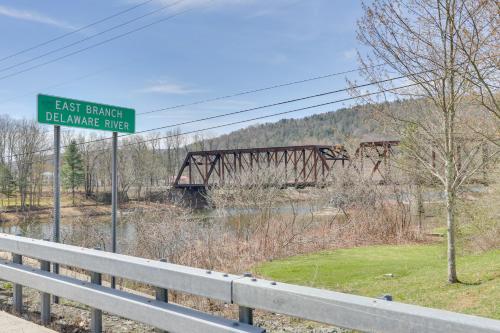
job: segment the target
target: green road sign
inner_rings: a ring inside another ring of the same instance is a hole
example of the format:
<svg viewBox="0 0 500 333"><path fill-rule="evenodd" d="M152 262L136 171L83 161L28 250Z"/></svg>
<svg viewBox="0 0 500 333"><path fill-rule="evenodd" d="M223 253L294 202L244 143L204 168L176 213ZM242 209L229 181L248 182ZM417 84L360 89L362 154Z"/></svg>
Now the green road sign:
<svg viewBox="0 0 500 333"><path fill-rule="evenodd" d="M89 102L65 98L38 94L38 122L46 124L75 127L126 133L135 133L135 109L108 105Z"/></svg>

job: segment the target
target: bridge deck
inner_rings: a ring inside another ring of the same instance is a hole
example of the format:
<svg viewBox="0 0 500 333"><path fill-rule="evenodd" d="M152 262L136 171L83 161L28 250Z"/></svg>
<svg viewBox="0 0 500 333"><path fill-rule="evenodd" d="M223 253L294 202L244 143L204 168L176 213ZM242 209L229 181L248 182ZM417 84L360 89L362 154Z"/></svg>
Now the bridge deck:
<svg viewBox="0 0 500 333"><path fill-rule="evenodd" d="M54 333L56 332L45 327L37 325L33 323L7 313L0 310L0 331L3 333L17 333L21 332L26 333Z"/></svg>

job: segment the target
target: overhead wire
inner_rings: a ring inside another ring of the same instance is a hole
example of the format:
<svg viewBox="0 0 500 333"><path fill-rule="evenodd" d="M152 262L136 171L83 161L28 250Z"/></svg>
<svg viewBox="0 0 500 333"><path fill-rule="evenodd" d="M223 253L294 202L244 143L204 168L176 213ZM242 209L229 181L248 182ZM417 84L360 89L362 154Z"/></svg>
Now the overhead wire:
<svg viewBox="0 0 500 333"><path fill-rule="evenodd" d="M275 103L248 109L236 111L219 115L207 117L199 119L154 128L141 131L131 134L122 134L121 137L139 134L167 128L176 127L187 124L208 120L256 110L290 103L340 92L364 87L368 86L410 77L421 74L436 71L434 70L426 70L421 72L408 75L404 75L400 76L354 86L347 88L317 94L294 99ZM169 109L178 108L190 105L205 103L210 100L216 100L232 96L250 93L252 92L276 88L274 87L284 86L301 82L306 82L315 78L309 79L282 84L248 91L231 95L228 95L206 100L185 104L175 106L167 108L159 109L148 112L140 113L145 114L163 111ZM104 138L78 143L79 145L101 141L110 140L109 136L108 138ZM52 150L52 148L36 151L34 153L46 152ZM9 157L24 155L22 154L10 155ZM344 72L351 72L357 70L350 70ZM325 76L336 75L335 73ZM373 66L381 66L381 64Z"/></svg>
<svg viewBox="0 0 500 333"><path fill-rule="evenodd" d="M136 32L143 30L152 26L172 19L192 11L199 7L192 7L180 11L149 23L130 30L101 41L79 49L66 54L44 62L23 69L3 76L0 76L0 80L2 80L19 75L20 74L45 66L80 53L94 48L124 37ZM208 6L212 0L205 1L205 6Z"/></svg>
<svg viewBox="0 0 500 333"><path fill-rule="evenodd" d="M274 103L240 110L226 113L183 122L171 125L162 126L154 128L140 131L133 134L140 134L167 128L176 127L184 125L228 116L255 111L267 108L288 104L329 95L348 91L352 89L356 89L363 88L377 84L380 84L401 79L406 78L406 76L399 76L374 82L357 85L352 87L339 89L316 94L306 96ZM128 134L124 134L120 136L128 136Z"/></svg>
<svg viewBox="0 0 500 333"><path fill-rule="evenodd" d="M368 68L358 68L316 76L304 79L287 82L259 88L244 91L232 94L224 95L212 98L205 99L183 104L180 104L168 107L137 113L136 116L142 116L154 113L203 104L241 96L280 88L300 84L347 74L357 72L369 68L374 68L382 66L384 64L376 64L366 67ZM77 78L50 86L45 89L62 86L100 73L109 69L107 68L102 69L102 70L81 76ZM201 121L199 120L195 120L169 126L172 127L188 124L194 122ZM0 102L2 104L8 101L27 95L26 93ZM52 129L47 130L43 133L53 133ZM71 132L70 128L64 132ZM213 116L217 118L221 116ZM235 113L241 113L242 111L237 112ZM211 116L209 119L213 119ZM202 120L208 120L207 118ZM128 62L124 64L130 63Z"/></svg>
<svg viewBox="0 0 500 333"><path fill-rule="evenodd" d="M144 18L158 13L174 6L186 0L178 0L167 5L161 7L149 12L136 17L98 32L94 34L73 42L49 51L31 58L9 66L2 68L0 68L0 72L8 71L9 70L23 65L37 60L58 52L72 47L79 44L83 43L96 37L100 36L109 32L115 30Z"/></svg>
<svg viewBox="0 0 500 333"><path fill-rule="evenodd" d="M377 64L361 68L355 68L348 70L330 73L328 74L315 76L304 79L287 82L243 91L211 98L204 99L192 102L165 107L137 113L136 116L141 116L154 113L203 104L241 96L280 88L319 80L352 73L371 68L383 66L385 64ZM96 75L108 70L110 68L104 68L104 69L69 80L45 87L37 90L44 90L62 86ZM1 101L0 104L34 93L35 91L17 96ZM128 64L132 62L132 61L120 64L120 66ZM115 67L114 65L109 67Z"/></svg>
<svg viewBox="0 0 500 333"><path fill-rule="evenodd" d="M356 72L360 71L366 68L357 68L323 75L317 76L305 79L288 82L250 90L222 96L200 100L198 101L182 104L172 106L138 113L138 116L159 112L175 109L207 103L241 96L259 92L275 89L308 82L323 79ZM367 67L369 68L373 68L381 66L385 64L377 64Z"/></svg>
<svg viewBox="0 0 500 333"><path fill-rule="evenodd" d="M400 76L391 78L357 85L349 87L302 97L278 102L242 110L234 111L213 116L205 117L198 119L177 123L140 131L133 133L119 135L118 137L122 137L142 134L145 133L162 129L170 128L198 122L215 119L238 114L245 113L271 107L288 104L309 99L320 97L341 92L346 92L353 89L357 89L401 79L409 77L407 76ZM84 144L110 140L110 137L109 137L81 142L77 145L82 145ZM47 148L47 149L31 152L29 153L39 153L52 150L52 148ZM18 154L14 155L10 155L9 158L16 156L21 156L24 154ZM67 146L63 146L60 148L64 148ZM25 156L28 153L24 153Z"/></svg>
<svg viewBox="0 0 500 333"><path fill-rule="evenodd" d="M80 81L116 68L117 67L121 67L136 62L136 58L122 63L116 63L109 66L104 67L98 70L67 80L56 83L49 86L32 91L9 97L9 98L0 101L0 105L13 100L29 95L33 96L37 94L38 92L63 86L76 82L80 82Z"/></svg>
<svg viewBox="0 0 500 333"><path fill-rule="evenodd" d="M131 142L119 146L122 147L154 141L191 134L197 133L210 130L251 122L257 120L265 119L277 116L294 113L311 109L339 103L380 94L418 85L419 83L414 83L410 84L384 89L378 91L361 94L357 96L353 96L313 105L285 111L274 113L267 115L232 122L203 128L180 133L173 134L161 137ZM78 145L110 140L108 137L95 140L81 142L77 142ZM53 149L46 149L42 150L36 151L30 153L37 153L49 151ZM106 151L110 149L109 146L108 148L99 149L95 151ZM49 159L36 161L40 162L51 161Z"/></svg>
<svg viewBox="0 0 500 333"><path fill-rule="evenodd" d="M155 0L147 0L138 4L125 9L121 11L93 22L81 27L48 40L27 48L21 50L16 52L0 58L0 63L6 60L25 53L41 47L62 39L64 38L82 31L106 21L124 14L154 1Z"/></svg>
<svg viewBox="0 0 500 333"><path fill-rule="evenodd" d="M434 71L435 70L428 70L417 73L414 73L410 75L405 75L372 82L327 92L312 95L298 98L270 104L248 109L241 110L213 116L183 122L140 131L135 133L118 135L120 137L125 137L145 133L162 129L171 128L193 123L209 120L242 113L248 112L271 107L295 102L331 94L369 86L388 82ZM110 140L112 137L108 137L87 141L76 143L80 145ZM333 103L328 103L324 104L320 104L291 111L291 112L295 112L323 106ZM217 126L200 130L203 131L241 123L240 122L236 122L220 126ZM394 89L400 89L406 87L414 86L421 83L416 83L405 86L397 87ZM52 150L52 148L36 151L30 153L39 153ZM193 132L188 132L183 134L189 134L199 132L197 129ZM256 119L242 121L242 123L262 118L257 117ZM9 157L24 155L22 154L10 155ZM391 91L392 89L377 92L382 93L386 91ZM288 112L274 114L277 115L289 113L289 112ZM268 116L263 116L263 118L272 117L273 115ZM436 81L434 80L429 80L429 82ZM68 146L63 146L60 148L64 148ZM370 93L367 95L374 95ZM358 97L364 97L362 95ZM28 153L24 153L25 156Z"/></svg>
<svg viewBox="0 0 500 333"><path fill-rule="evenodd" d="M406 88L412 87L421 84L419 83L412 83L406 85L385 89L378 91L362 94L332 101L314 105L310 106L303 107L291 110L279 112L268 115L261 116L252 118L209 127L204 128L181 133L167 136L133 142L121 145L121 147L164 139L171 137L181 136L219 128L224 127L240 124L273 117L297 112L330 105L344 102L361 98L365 98L371 96ZM105 149L109 150L110 148Z"/></svg>

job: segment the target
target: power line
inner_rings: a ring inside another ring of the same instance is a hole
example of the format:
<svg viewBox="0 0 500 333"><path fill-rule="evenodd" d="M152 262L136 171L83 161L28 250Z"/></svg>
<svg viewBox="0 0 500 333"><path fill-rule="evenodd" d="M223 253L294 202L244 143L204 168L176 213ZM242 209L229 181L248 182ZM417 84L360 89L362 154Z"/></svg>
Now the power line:
<svg viewBox="0 0 500 333"><path fill-rule="evenodd" d="M181 3L181 2L185 0L179 0L172 3L161 7L152 11L129 20L111 27L99 32L84 38L60 47L52 50L40 55L31 58L15 64L0 69L0 73L20 66L34 61L66 49L71 47L82 43L99 36L122 27L139 20L152 15Z"/></svg>
<svg viewBox="0 0 500 333"><path fill-rule="evenodd" d="M16 52L7 56L0 58L0 62L2 62L13 57L17 56L38 48L49 44L66 37L77 33L84 30L101 23L124 14L145 5L155 0L148 0L128 8L124 10L106 17L99 20L86 25L64 34L58 36L35 45L22 50Z"/></svg>
<svg viewBox="0 0 500 333"><path fill-rule="evenodd" d="M128 65L136 61L136 59L133 59L122 63L118 63L108 66L102 68L96 71L88 73L84 75L76 77L72 79L63 81L43 88L13 96L4 100L0 101L0 105L15 99L26 96L35 94L42 90L50 89L62 86L75 82L79 82L90 77L100 74L118 67L122 67L123 66Z"/></svg>
<svg viewBox="0 0 500 333"><path fill-rule="evenodd" d="M406 78L425 73L432 72L436 70L426 70L424 71L400 76L372 82L332 91L317 94L284 101L248 109L231 112L214 116L179 123L145 130L130 134L123 134L118 137L125 137L167 128L177 127L183 125L232 115L247 112L253 111L274 106L286 104L331 94L365 87L378 84L389 82L400 79ZM390 91L404 88L434 81L436 80L429 80L429 81L412 84L389 89L381 90L380 92L370 93L356 97L357 98ZM110 137L108 137L76 143L80 145L110 140ZM300 111L323 106L331 103L321 104L310 107L301 108L291 112ZM30 153L39 153L52 150L52 148L31 152ZM25 155L29 153L10 155L6 158ZM216 127L204 129L202 130L207 130L220 127ZM228 126L234 123L223 125L224 126ZM278 113L274 115L279 115L283 113ZM352 97L346 100L354 99ZM237 124L241 122L236 122L233 124ZM63 149L68 146L62 146ZM263 116L265 118L271 116Z"/></svg>
<svg viewBox="0 0 500 333"><path fill-rule="evenodd" d="M249 109L241 110L232 112L209 117L179 123L155 128L141 131L131 134L123 134L118 136L121 137L136 135L161 129L176 127L187 124L199 122L212 119L219 118L236 114L248 112L279 105L281 105L312 98L340 92L347 91L351 89L355 89L360 88L404 78L409 76L400 76L394 78L386 79L378 81L341 89L324 93L317 94L299 98L280 102L266 105ZM103 138L77 143L79 145L104 141L112 139L108 137L107 138ZM51 148L37 151L30 153L39 153L49 151L53 149ZM308 109L323 106L325 106L322 104L311 107L307 107L304 109ZM19 156L29 154L27 153L14 155ZM12 154L9 158L14 156ZM61 148L67 147L66 145ZM416 73L415 75L420 73ZM297 110L299 111L303 109Z"/></svg>
<svg viewBox="0 0 500 333"><path fill-rule="evenodd" d="M354 87L348 88L344 88L326 92L316 94L293 99L288 100L265 105L231 112L227 113L198 119L179 123L171 125L163 126L141 131L134 133L139 134L158 130L167 128L176 127L188 124L209 120L244 113L277 106L288 104L296 102L329 95L354 89L367 87L372 85L384 83L396 80L405 78L407 76L400 76L375 82L358 85ZM126 136L133 135L131 134L125 134L120 137Z"/></svg>
<svg viewBox="0 0 500 333"><path fill-rule="evenodd" d="M385 65L383 64L377 64L362 68L357 68L344 71L331 73L329 74L316 76L300 80L293 81L264 87L221 96L197 101L184 104L181 104L154 110L138 113L137 116L147 115L147 114L164 111L202 104L250 94L274 89L319 80L355 72L369 68L375 68ZM75 79L52 85L43 89L48 89L60 86L95 75L107 70L109 68L104 68L103 70L88 74ZM211 117L195 120L172 125L166 127L174 127L188 124L196 122L218 118L225 115L219 115ZM0 102L1 104L19 97L25 96L28 94L23 94ZM243 111L238 111L226 115L235 114L245 112ZM52 130L47 130L43 133L52 133ZM123 64L128 64L128 62ZM67 133L70 129L66 131Z"/></svg>
<svg viewBox="0 0 500 333"><path fill-rule="evenodd" d="M397 77L391 78L373 82L363 84L322 93L302 97L265 105L248 109L240 110L208 117L198 119L154 128L140 131L135 133L118 135L121 137L136 135L161 129L176 127L183 125L219 118L253 111L257 110L291 103L295 102L328 95L336 93L348 91L354 89L361 88L405 78L408 76L399 76ZM79 146L87 143L92 143L110 140L111 138L107 137L78 143ZM48 148L46 149L33 152L35 153L39 153L52 150L52 148ZM14 155L10 155L7 159L16 156L21 156L24 154L18 154ZM68 146L63 146L60 148L64 148ZM24 153L25 156L27 153Z"/></svg>
<svg viewBox="0 0 500 333"><path fill-rule="evenodd" d="M174 18L194 10L197 8L192 7L176 13L142 26L133 29L121 34L112 37L97 43L88 46L66 54L62 56L49 60L13 73L6 75L0 77L0 80L3 80L7 78L13 77L18 75L32 70L58 61L88 50L99 46L118 39L139 31L143 30L154 25ZM208 4L212 0L209 0L204 4Z"/></svg>
<svg viewBox="0 0 500 333"><path fill-rule="evenodd" d="M269 118L281 115L288 114L311 109L325 106L366 97L414 86L415 86L421 83L413 83L411 84L385 89L356 96L349 97L328 102L286 111L271 114L252 118L204 128L157 138L139 141L123 145L121 146L126 146L164 139L178 136L191 134L214 129L240 124L257 120ZM77 143L79 146L84 144L110 140L111 138L108 137ZM30 153L39 153L53 150L51 149L46 149L42 150L36 151ZM120 137L134 135L132 133L128 135L122 135ZM109 148L97 150L98 151L109 150ZM47 160L37 161L39 162L50 161L49 159ZM18 154L13 156L20 156L24 154ZM173 127L177 125L170 125Z"/></svg>
<svg viewBox="0 0 500 333"><path fill-rule="evenodd" d="M338 72L296 81L260 88L218 97L170 107L146 112L140 113L137 115L142 115L154 112L158 112L177 108L186 107L192 105L200 104L209 102L252 93L260 91L268 90L300 83L336 76L361 70L360 68L339 72ZM328 92L286 101L271 104L249 109L241 110L219 115L179 123L152 129L141 131L130 135L134 135L160 129L174 127L202 121L209 120L251 111L289 103L301 100L308 99L338 92L346 91L352 88L359 88L379 83L383 83L381 81L355 86L354 87L341 89ZM91 143L108 140L110 138L103 138L80 143L79 144ZM24 154L17 154L15 155L11 155L5 158L10 158L16 156L21 156ZM52 148L48 148L37 152L44 152L52 150ZM400 77L386 80L382 81L384 82L397 79ZM43 133L52 133L52 130L47 130ZM372 67L381 66L381 64L377 65L373 65ZM126 136L128 135L120 135L120 137Z"/></svg>
<svg viewBox="0 0 500 333"><path fill-rule="evenodd" d="M348 70L321 75L299 80L253 89L231 94L196 101L153 110L137 113L137 116L140 116L152 113L187 107L227 99L259 92L271 90L288 86L324 79L341 75L357 72L366 69L379 67L385 64L377 64L361 68L356 68ZM67 84L84 79L108 70L110 68L116 66L112 66L107 68L75 78L76 79L69 80L45 87L37 90L44 90L66 85ZM12 97L0 102L0 104L34 93L35 91L32 92ZM121 66L131 63L132 61L118 65Z"/></svg>
<svg viewBox="0 0 500 333"><path fill-rule="evenodd" d="M118 135L121 137L136 135L161 129L176 127L183 125L232 115L270 107L294 102L327 95L353 89L361 88L373 85L389 82L400 79L406 78L425 73L433 72L435 70L428 70L420 72L372 82L332 91L303 97L262 106L228 113L179 123L155 128L141 131L131 134ZM384 90L378 92L357 96L359 98L385 92L421 84L422 82ZM330 103L316 105L311 107L307 107L295 110L262 117L265 118L277 115L300 111L323 106L333 103ZM228 124L185 133L184 134L196 133L197 132L242 123L240 122L236 122ZM110 140L112 138L108 137L77 143L79 145ZM52 148L33 152L31 153L38 153L52 150ZM9 157L25 155L29 153L22 154L10 155ZM254 119L243 121L242 122L246 122L262 118L261 116ZM436 80L430 80L423 83L431 82ZM160 137L152 140L162 139ZM377 67L382 65L373 65ZM67 147L66 145L61 148Z"/></svg>
<svg viewBox="0 0 500 333"><path fill-rule="evenodd" d="M191 134L214 129L230 126L273 117L297 112L325 106L339 103L380 94L382 93L391 92L395 90L412 87L421 84L419 83L414 83L401 86L385 89L379 91L367 93L356 96L349 97L319 104L286 111L275 113L269 115L261 116L234 122L218 125L213 126L172 135L139 141L129 143L121 145L121 147L133 145L148 142L184 135ZM108 148L103 150L110 150Z"/></svg>
<svg viewBox="0 0 500 333"><path fill-rule="evenodd" d="M379 67L385 64L377 64L363 68L359 68L328 74L290 82L254 89L232 94L211 98L183 104L180 104L172 106L139 113L137 115L142 115L175 109L180 108L202 104L245 95L279 88L313 81L332 77L351 73L370 68L374 68Z"/></svg>

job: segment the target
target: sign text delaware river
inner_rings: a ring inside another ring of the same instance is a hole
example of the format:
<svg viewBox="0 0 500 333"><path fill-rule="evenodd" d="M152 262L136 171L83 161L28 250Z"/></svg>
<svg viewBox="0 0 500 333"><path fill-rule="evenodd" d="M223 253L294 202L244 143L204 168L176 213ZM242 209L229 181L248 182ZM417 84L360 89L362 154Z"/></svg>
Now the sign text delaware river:
<svg viewBox="0 0 500 333"><path fill-rule="evenodd" d="M135 109L107 105L65 98L38 94L38 121L42 123L55 125L77 127L117 132L128 133L135 133Z"/></svg>

